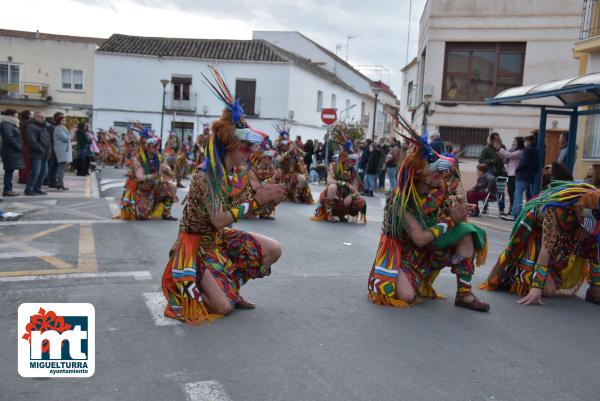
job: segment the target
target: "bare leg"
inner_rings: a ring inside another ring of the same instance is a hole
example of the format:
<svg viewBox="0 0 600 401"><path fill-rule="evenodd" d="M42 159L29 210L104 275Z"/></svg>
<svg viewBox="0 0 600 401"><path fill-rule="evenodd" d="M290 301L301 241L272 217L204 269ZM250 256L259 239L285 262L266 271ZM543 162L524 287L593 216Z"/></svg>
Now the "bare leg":
<svg viewBox="0 0 600 401"><path fill-rule="evenodd" d="M210 272L205 272L202 277L200 284L203 295L203 298L212 312L225 315L229 314L234 309L228 298L219 286Z"/></svg>
<svg viewBox="0 0 600 401"><path fill-rule="evenodd" d="M264 264L269 267L277 261L281 257L282 253L282 249L278 242L268 237L259 234L253 233L249 233L258 241L261 247L262 255Z"/></svg>
<svg viewBox="0 0 600 401"><path fill-rule="evenodd" d="M397 279L396 292L397 297L402 300L406 302L413 302L417 295L411 283L402 270L399 270L399 274Z"/></svg>
<svg viewBox="0 0 600 401"><path fill-rule="evenodd" d="M307 180L305 176L301 174L297 174L297 187L301 189L305 187L307 184Z"/></svg>
<svg viewBox="0 0 600 401"><path fill-rule="evenodd" d="M352 195L348 195L348 196L344 198L344 205L347 209L352 203L352 199L353 201Z"/></svg>

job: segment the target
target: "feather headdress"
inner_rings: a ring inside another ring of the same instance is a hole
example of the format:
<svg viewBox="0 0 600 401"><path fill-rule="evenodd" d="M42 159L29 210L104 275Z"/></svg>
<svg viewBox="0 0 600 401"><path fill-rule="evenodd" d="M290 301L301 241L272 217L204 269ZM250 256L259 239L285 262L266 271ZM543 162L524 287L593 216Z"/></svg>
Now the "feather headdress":
<svg viewBox="0 0 600 401"><path fill-rule="evenodd" d="M209 65L214 81L214 83L212 82L202 73L208 87L215 96L222 101L225 106L231 113L231 117L232 121L237 128L246 128L245 113L242 106L239 102L239 100L234 99L227 85L214 65Z"/></svg>
<svg viewBox="0 0 600 401"><path fill-rule="evenodd" d="M280 125L276 124L273 125L275 129L278 133L280 138L284 138L285 137L289 138L290 134L291 126L289 125L284 121L282 121Z"/></svg>

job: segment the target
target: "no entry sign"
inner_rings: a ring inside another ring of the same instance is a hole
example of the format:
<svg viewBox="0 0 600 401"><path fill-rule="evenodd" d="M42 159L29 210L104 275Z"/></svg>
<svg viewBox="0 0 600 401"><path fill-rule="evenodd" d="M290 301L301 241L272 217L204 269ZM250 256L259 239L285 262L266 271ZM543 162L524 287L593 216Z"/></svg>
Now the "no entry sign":
<svg viewBox="0 0 600 401"><path fill-rule="evenodd" d="M323 110L322 108L321 118L322 122L327 125L330 125L336 122L337 118L337 109L333 108L324 108Z"/></svg>

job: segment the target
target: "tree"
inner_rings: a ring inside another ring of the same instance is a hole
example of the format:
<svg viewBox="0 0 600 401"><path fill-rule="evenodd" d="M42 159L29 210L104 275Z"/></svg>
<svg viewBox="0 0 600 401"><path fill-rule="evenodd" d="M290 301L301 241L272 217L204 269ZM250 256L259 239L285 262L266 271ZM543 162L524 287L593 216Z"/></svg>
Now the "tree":
<svg viewBox="0 0 600 401"><path fill-rule="evenodd" d="M348 122L338 122L331 130L333 136L336 137L340 129L342 130L347 139L352 140L353 143L360 140L364 139L365 135L363 128L360 123L353 121Z"/></svg>

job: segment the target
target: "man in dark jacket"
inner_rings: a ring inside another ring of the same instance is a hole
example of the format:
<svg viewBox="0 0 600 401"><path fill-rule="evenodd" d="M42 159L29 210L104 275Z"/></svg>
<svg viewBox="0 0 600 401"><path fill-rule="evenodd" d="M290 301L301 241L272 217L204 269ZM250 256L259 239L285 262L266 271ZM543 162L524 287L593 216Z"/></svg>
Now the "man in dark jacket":
<svg viewBox="0 0 600 401"><path fill-rule="evenodd" d="M47 162L50 155L52 144L50 140L50 136L45 123L45 117L43 112L35 112L34 119L27 125L27 142L29 146L29 153L31 161L31 170L25 190L25 195L46 195L47 193L42 191L41 187L47 173Z"/></svg>
<svg viewBox="0 0 600 401"><path fill-rule="evenodd" d="M507 176L505 169L504 160L497 151L496 148L502 145L500 135L496 132L492 132L489 136L487 145L482 150L480 154L479 161L480 164L484 164L488 166L488 170L494 177ZM504 201L504 196L499 196L498 206L501 215L503 215L505 206Z"/></svg>
<svg viewBox="0 0 600 401"><path fill-rule="evenodd" d="M374 192L377 188L377 180L380 162L382 155L382 151L381 147L377 144L373 143L370 150L369 155L369 159L366 166L365 175L364 187L365 187L363 194L365 196L374 196Z"/></svg>
<svg viewBox="0 0 600 401"><path fill-rule="evenodd" d="M2 117L0 125L0 136L3 144L1 152L4 170L3 193L3 197L10 197L19 195L12 190L12 180L14 171L24 168L23 153L23 145L19 125L18 112L13 109L7 109Z"/></svg>
<svg viewBox="0 0 600 401"><path fill-rule="evenodd" d="M51 146L51 153L48 159L48 172L43 185L47 185L52 188L56 188L57 159L52 146ZM46 125L50 136L50 140L53 145L54 142L54 130L59 119L65 115L60 112L56 112L53 116L53 118L46 118Z"/></svg>
<svg viewBox="0 0 600 401"><path fill-rule="evenodd" d="M515 184L514 203L511 215L503 216L503 219L508 220L515 220L521 212L523 200L523 195L525 192L527 201L531 199L533 192L533 187L538 167L538 158L536 146L536 140L535 136L531 135L524 138L525 148L523 149L521 158L515 172Z"/></svg>
<svg viewBox="0 0 600 401"><path fill-rule="evenodd" d="M366 139L365 143L361 146L362 149L362 153L360 158L358 162L358 169L359 177L364 181L366 169L367 169L367 165L370 155L370 147L372 142L370 139Z"/></svg>

